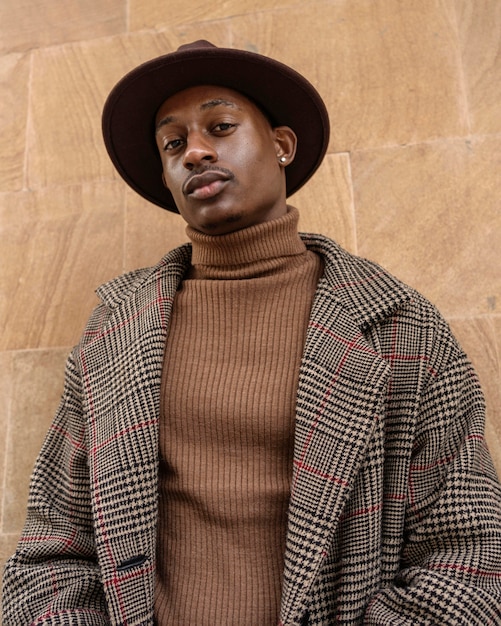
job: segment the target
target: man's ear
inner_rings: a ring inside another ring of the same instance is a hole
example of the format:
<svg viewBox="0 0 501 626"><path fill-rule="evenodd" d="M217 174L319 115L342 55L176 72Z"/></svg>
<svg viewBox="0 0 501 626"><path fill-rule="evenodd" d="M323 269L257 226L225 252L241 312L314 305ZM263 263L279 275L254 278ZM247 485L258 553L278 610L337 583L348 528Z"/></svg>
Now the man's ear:
<svg viewBox="0 0 501 626"><path fill-rule="evenodd" d="M286 166L290 164L294 159L296 153L297 141L296 135L290 127L286 126L278 126L273 128L275 145L278 159L281 165Z"/></svg>

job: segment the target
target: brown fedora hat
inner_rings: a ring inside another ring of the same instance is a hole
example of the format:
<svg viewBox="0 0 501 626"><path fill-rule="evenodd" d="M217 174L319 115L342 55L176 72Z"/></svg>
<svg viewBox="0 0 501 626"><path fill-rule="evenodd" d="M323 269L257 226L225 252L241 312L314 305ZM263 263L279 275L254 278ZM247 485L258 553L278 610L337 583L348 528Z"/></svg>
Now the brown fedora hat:
<svg viewBox="0 0 501 626"><path fill-rule="evenodd" d="M173 212L178 212L172 196L162 183L162 167L155 141L154 130L156 113L165 100L180 91L196 85L220 85L240 92L258 104L268 115L274 124L290 126L299 138L295 160L286 168L286 187L288 196L298 190L312 175L320 164L327 149L329 137L329 120L325 105L315 88L295 70L273 59L247 51L217 47L206 41L198 41L180 47L177 51L151 60L137 67L121 79L109 94L103 110L102 125L104 140L109 155L119 173L134 190L151 202Z"/></svg>

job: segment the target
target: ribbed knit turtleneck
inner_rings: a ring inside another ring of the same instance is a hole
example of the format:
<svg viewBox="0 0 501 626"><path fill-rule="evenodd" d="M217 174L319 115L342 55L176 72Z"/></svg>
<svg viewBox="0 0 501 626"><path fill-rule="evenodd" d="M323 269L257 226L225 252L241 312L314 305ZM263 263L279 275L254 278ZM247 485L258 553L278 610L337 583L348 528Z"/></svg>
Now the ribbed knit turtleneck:
<svg viewBox="0 0 501 626"><path fill-rule="evenodd" d="M193 270L191 278L228 279L258 278L275 274L301 266L309 255L303 242L298 235L297 226L299 216L297 209L291 207L286 215L278 219L266 222L222 236L209 236L187 226L187 233L191 240L193 248L192 257Z"/></svg>
<svg viewBox="0 0 501 626"><path fill-rule="evenodd" d="M322 270L321 259L306 249L297 232L298 212L293 208L283 217L222 236L208 236L187 227L193 248L192 265L175 298L163 368L160 434L160 496L155 613L159 626L181 626L225 624L272 626L278 622L293 449L295 406L300 361L314 292Z"/></svg>

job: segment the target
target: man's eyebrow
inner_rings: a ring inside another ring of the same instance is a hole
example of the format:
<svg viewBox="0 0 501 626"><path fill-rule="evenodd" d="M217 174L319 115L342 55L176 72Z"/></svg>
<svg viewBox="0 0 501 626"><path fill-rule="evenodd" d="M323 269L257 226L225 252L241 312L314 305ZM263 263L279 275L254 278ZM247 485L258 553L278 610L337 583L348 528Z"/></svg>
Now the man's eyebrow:
<svg viewBox="0 0 501 626"><path fill-rule="evenodd" d="M155 132L158 132L162 126L164 126L176 121L176 118L173 116L166 116L158 121L155 128Z"/></svg>
<svg viewBox="0 0 501 626"><path fill-rule="evenodd" d="M236 103L220 98L215 98L201 104L199 108L202 111L214 108L218 106L225 106L241 110L241 109ZM158 121L155 128L155 132L159 131L161 127L177 121L177 117L169 115Z"/></svg>
<svg viewBox="0 0 501 626"><path fill-rule="evenodd" d="M216 98L202 104L200 107L200 110L205 110L213 108L219 106L226 106L240 110L240 107L234 102L230 101L220 98Z"/></svg>

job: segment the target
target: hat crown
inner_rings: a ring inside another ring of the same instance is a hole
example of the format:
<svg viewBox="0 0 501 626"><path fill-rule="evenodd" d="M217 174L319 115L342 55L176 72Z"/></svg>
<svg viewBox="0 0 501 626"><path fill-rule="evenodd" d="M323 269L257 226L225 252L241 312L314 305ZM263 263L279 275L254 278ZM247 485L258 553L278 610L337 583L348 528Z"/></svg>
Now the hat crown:
<svg viewBox="0 0 501 626"><path fill-rule="evenodd" d="M192 50L202 48L216 48L217 46L206 40L199 40L186 44L179 46L177 50L178 52L188 50Z"/></svg>

